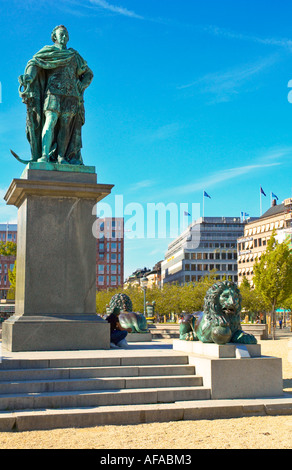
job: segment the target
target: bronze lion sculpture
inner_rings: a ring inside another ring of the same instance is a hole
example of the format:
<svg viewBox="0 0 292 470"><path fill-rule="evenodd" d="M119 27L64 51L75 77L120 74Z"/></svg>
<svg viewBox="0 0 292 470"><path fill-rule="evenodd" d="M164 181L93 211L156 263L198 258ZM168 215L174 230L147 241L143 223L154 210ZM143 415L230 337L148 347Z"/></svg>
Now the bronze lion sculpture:
<svg viewBox="0 0 292 470"><path fill-rule="evenodd" d="M122 327L126 329L131 328L133 333L139 333L141 334L149 332L147 321L144 315L132 311L133 307L130 297L123 293L118 293L113 296L109 304L108 313L112 313L119 316L119 321Z"/></svg>
<svg viewBox="0 0 292 470"><path fill-rule="evenodd" d="M257 340L253 335L245 333L242 329L240 320L241 304L241 294L236 284L229 281L215 283L207 292L204 301L204 310L198 314L189 315L182 319L180 327L180 339L190 341L201 341L205 343L228 344L226 343L256 344Z"/></svg>

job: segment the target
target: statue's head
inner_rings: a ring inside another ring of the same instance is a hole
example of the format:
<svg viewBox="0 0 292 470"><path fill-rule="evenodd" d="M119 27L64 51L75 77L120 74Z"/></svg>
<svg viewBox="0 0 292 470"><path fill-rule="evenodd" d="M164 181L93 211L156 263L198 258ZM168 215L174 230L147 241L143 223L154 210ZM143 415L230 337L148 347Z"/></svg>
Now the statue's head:
<svg viewBox="0 0 292 470"><path fill-rule="evenodd" d="M240 292L236 284L232 282L228 281L223 281L215 284L208 290L205 299L204 308L204 312L213 314L223 314L227 317L235 317L240 315L241 307L241 297Z"/></svg>
<svg viewBox="0 0 292 470"><path fill-rule="evenodd" d="M69 34L67 28L63 25L57 25L53 30L51 34L51 38L54 43L56 43L56 42L62 45L66 45L69 40Z"/></svg>

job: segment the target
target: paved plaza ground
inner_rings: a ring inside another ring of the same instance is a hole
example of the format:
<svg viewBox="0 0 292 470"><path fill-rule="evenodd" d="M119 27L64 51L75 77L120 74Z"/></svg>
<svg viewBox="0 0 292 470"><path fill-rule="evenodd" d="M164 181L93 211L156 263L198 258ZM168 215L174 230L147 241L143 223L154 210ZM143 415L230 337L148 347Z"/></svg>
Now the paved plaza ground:
<svg viewBox="0 0 292 470"><path fill-rule="evenodd" d="M292 449L292 415L290 416L263 416L228 419L144 424L132 426L103 426L81 429L63 429L44 431L36 431L13 433L0 433L0 448L21 449L58 449L62 448L71 449L84 449L88 448L99 449ZM287 330L277 330L277 340L260 341L263 355L281 357L283 361L284 392L292 393L292 364L288 358L289 349L288 344L292 338L292 334ZM172 339L160 341L171 343Z"/></svg>

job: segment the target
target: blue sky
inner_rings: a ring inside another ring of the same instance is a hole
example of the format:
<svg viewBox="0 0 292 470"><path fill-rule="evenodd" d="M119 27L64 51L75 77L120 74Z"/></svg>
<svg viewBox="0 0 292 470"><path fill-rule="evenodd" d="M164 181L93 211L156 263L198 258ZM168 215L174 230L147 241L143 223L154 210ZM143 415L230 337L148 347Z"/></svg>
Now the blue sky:
<svg viewBox="0 0 292 470"><path fill-rule="evenodd" d="M205 200L205 216L239 216L242 210L254 217L259 215L260 207L259 187L263 187L267 195L263 200L263 211L269 208L271 190L282 200L292 195L291 167L292 145L292 105L288 100L288 83L292 78L292 41L291 28L292 4L287 0L110 0L30 0L2 0L0 6L0 23L2 39L0 76L2 99L0 105L1 201L12 179L20 176L24 167L10 156L10 147L24 158L29 158L30 150L25 134L25 107L18 95L18 76L23 73L27 61L43 46L51 43L50 34L56 24L65 24L69 31L70 39L68 46L77 49L88 62L95 76L85 95L86 123L83 129L83 157L85 164L96 166L99 183L115 184L112 195L105 201L113 205L115 196L123 194L124 204L139 203L146 210L147 203L201 204L203 189L213 198ZM139 267L152 266L163 257L170 239L128 239L125 243L125 276ZM0 201L0 222L16 221L16 209Z"/></svg>

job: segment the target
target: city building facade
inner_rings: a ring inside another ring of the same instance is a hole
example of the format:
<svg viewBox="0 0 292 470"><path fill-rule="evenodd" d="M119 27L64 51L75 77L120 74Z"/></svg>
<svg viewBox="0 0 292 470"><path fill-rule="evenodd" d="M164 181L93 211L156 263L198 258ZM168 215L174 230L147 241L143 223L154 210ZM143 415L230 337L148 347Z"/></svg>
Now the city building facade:
<svg viewBox="0 0 292 470"><path fill-rule="evenodd" d="M124 286L124 288L133 287L139 287L140 285L140 280L143 278L147 277L147 276L151 271L149 268L145 267L143 268L139 268L132 273L125 281Z"/></svg>
<svg viewBox="0 0 292 470"><path fill-rule="evenodd" d="M134 272L126 279L124 284L124 288L133 287L140 287L142 278L147 278L147 288L152 289L150 288L156 287L161 288L161 265L162 261L158 261L152 269L144 267L143 269L139 268Z"/></svg>
<svg viewBox="0 0 292 470"><path fill-rule="evenodd" d="M150 289L156 287L161 288L161 267L162 261L158 261L150 272L146 274L146 278L148 279L147 289L148 287Z"/></svg>
<svg viewBox="0 0 292 470"><path fill-rule="evenodd" d="M206 276L215 271L217 279L229 279L235 282L238 282L237 263L237 239L243 236L246 222L239 217L205 217L191 223L186 230L169 245L161 269L162 284L169 283L174 283L183 284L191 282L198 282L201 278Z"/></svg>
<svg viewBox="0 0 292 470"><path fill-rule="evenodd" d="M116 288L123 287L124 279L124 218L104 218L97 220L96 228L97 248L96 260L97 270L97 290L106 290L112 288Z"/></svg>
<svg viewBox="0 0 292 470"><path fill-rule="evenodd" d="M15 262L15 256L8 256L0 255L0 299L6 299L8 292L10 288L9 275L9 271L13 270ZM8 242L12 242L17 243L17 224L10 224L0 224L0 242L4 243Z"/></svg>
<svg viewBox="0 0 292 470"><path fill-rule="evenodd" d="M249 222L245 227L244 236L238 239L238 269L239 285L241 284L244 277L253 285L254 264L261 259L261 257L265 251L269 240L274 230L276 233L276 239L281 243L288 237L292 241L292 197L284 200L281 204L277 205L276 200L273 200L271 208L267 211L259 218L254 221Z"/></svg>

